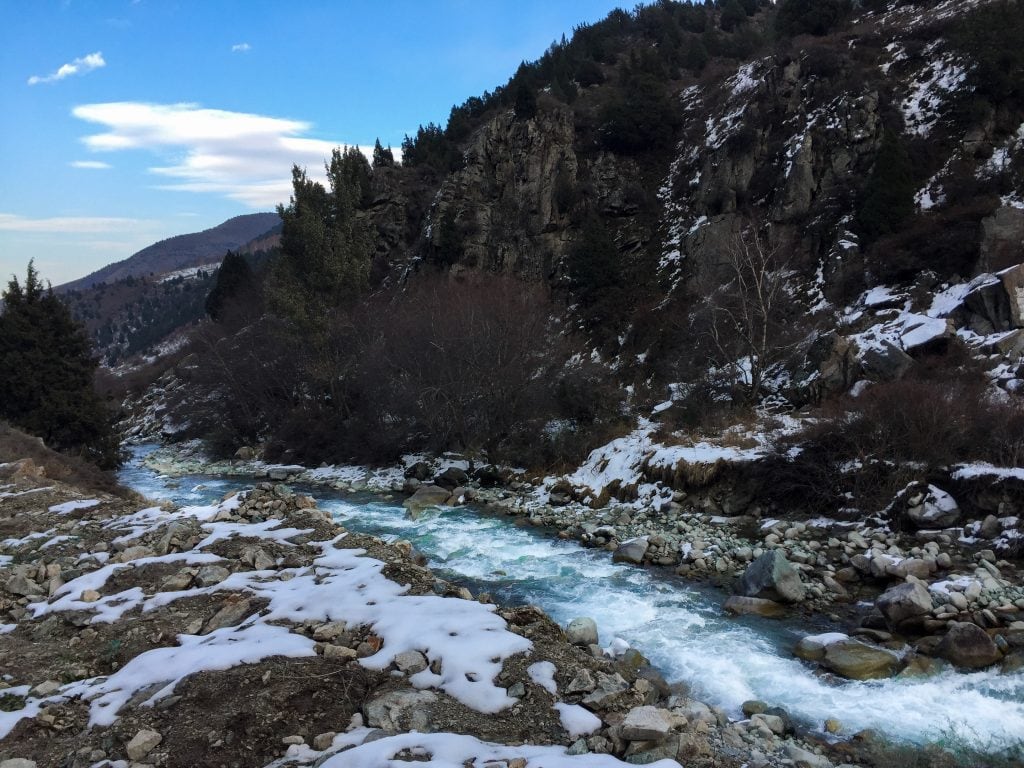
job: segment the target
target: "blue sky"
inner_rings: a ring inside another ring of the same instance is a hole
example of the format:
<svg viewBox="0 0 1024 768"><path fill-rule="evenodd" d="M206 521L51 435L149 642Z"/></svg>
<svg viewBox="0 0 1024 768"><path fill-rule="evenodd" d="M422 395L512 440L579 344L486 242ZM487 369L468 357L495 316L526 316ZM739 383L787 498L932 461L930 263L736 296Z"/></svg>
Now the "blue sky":
<svg viewBox="0 0 1024 768"><path fill-rule="evenodd" d="M270 209L287 198L292 161L318 172L332 145L371 145L376 137L395 147L422 122L444 122L452 105L505 82L522 59L537 59L551 42L580 23L597 21L618 4L612 0L515 0L269 1L257 0L139 0L0 1L0 279L22 272L33 256L43 276L56 284L79 277L165 237L209 228L234 215Z"/></svg>

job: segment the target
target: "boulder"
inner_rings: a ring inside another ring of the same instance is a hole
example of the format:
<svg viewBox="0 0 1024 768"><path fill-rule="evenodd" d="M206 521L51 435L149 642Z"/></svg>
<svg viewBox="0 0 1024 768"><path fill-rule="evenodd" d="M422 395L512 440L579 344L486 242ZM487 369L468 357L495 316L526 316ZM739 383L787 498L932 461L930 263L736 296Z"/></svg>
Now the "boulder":
<svg viewBox="0 0 1024 768"><path fill-rule="evenodd" d="M642 564L645 555L649 547L648 539L645 537L640 537L621 543L612 556L613 562L624 562L634 564Z"/></svg>
<svg viewBox="0 0 1024 768"><path fill-rule="evenodd" d="M789 602L798 602L804 599L805 589L798 572L786 558L780 549L766 551L748 566L741 579L738 591L745 596Z"/></svg>
<svg viewBox="0 0 1024 768"><path fill-rule="evenodd" d="M426 480L431 474L430 466L425 461L420 461L408 466L404 473L404 477L408 479L413 479L421 482Z"/></svg>
<svg viewBox="0 0 1024 768"><path fill-rule="evenodd" d="M861 352L861 362L864 370L875 378L886 380L899 380L913 364L913 358L897 346L889 342L882 342L875 346L871 346Z"/></svg>
<svg viewBox="0 0 1024 768"><path fill-rule="evenodd" d="M129 758L133 761L140 761L145 757L162 742L162 735L156 731L145 729L140 731L126 744L126 751Z"/></svg>
<svg viewBox="0 0 1024 768"><path fill-rule="evenodd" d="M226 567L215 565L208 565L201 568L198 573L195 580L196 584L201 587L208 587L218 584L228 578L230 572Z"/></svg>
<svg viewBox="0 0 1024 768"><path fill-rule="evenodd" d="M889 589L877 598L876 606L885 618L887 625L893 630L907 623L918 620L930 613L933 607L931 595L925 587L917 581L900 584Z"/></svg>
<svg viewBox="0 0 1024 768"><path fill-rule="evenodd" d="M806 636L799 641L794 649L794 656L809 661L822 661L825 656L827 647L832 644L840 642L849 642L850 638L846 635L841 633L826 633L817 635Z"/></svg>
<svg viewBox="0 0 1024 768"><path fill-rule="evenodd" d="M36 597L44 595L46 593L40 585L20 573L11 577L7 582L5 587L8 592L15 595L26 597Z"/></svg>
<svg viewBox="0 0 1024 768"><path fill-rule="evenodd" d="M621 725L622 738L628 741L662 741L668 736L671 726L666 711L653 706L641 706L633 709L627 714Z"/></svg>
<svg viewBox="0 0 1024 768"><path fill-rule="evenodd" d="M992 638L980 627L972 623L964 622L954 622L939 644L936 650L937 655L958 667L970 669L980 669L994 664L1000 660L1002 655Z"/></svg>
<svg viewBox="0 0 1024 768"><path fill-rule="evenodd" d="M784 606L775 601L761 598L741 596L729 596L724 605L724 611L737 615L755 615L770 618L778 618L785 615L786 610Z"/></svg>
<svg viewBox="0 0 1024 768"><path fill-rule="evenodd" d="M434 481L435 485L451 490L464 485L468 484L470 478L467 472L460 468L452 466L435 476Z"/></svg>
<svg viewBox="0 0 1024 768"><path fill-rule="evenodd" d="M425 508L443 505L451 496L450 490L434 485L421 485L412 496L404 501L403 505L411 518L415 519Z"/></svg>
<svg viewBox="0 0 1024 768"><path fill-rule="evenodd" d="M896 654L890 651L852 640L831 643L826 646L822 664L830 670L846 678L856 680L878 679L891 677L899 670L900 661Z"/></svg>
<svg viewBox="0 0 1024 768"><path fill-rule="evenodd" d="M253 459L255 455L255 452L253 448L249 446L242 446L234 453L234 458L244 461L249 461Z"/></svg>
<svg viewBox="0 0 1024 768"><path fill-rule="evenodd" d="M380 728L389 733L396 733L414 730L421 732L431 732L432 707L438 700L437 695L428 690L403 689L389 691L373 699L365 705L365 711L367 726Z"/></svg>
<svg viewBox="0 0 1024 768"><path fill-rule="evenodd" d="M960 518L960 509L956 501L949 494L933 485L915 483L899 496L905 505L904 515L912 526L919 529L945 528L955 524Z"/></svg>
<svg viewBox="0 0 1024 768"><path fill-rule="evenodd" d="M565 630L567 639L570 644L584 648L598 643L598 629L595 621L588 617L579 617L570 621Z"/></svg>

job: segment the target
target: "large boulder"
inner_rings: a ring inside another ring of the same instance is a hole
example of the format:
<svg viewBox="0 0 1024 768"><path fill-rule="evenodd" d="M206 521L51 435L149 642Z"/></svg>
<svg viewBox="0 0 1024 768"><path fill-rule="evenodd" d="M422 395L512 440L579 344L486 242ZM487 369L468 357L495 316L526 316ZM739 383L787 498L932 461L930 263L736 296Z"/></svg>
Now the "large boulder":
<svg viewBox="0 0 1024 768"><path fill-rule="evenodd" d="M842 633L826 633L815 635L805 636L797 643L794 649L794 655L805 660L819 662L824 659L828 646L837 643L845 643L850 642L850 637Z"/></svg>
<svg viewBox="0 0 1024 768"><path fill-rule="evenodd" d="M900 667L900 658L893 652L850 639L850 640L829 643L825 648L824 656L821 663L830 670L848 679L861 680L888 678L896 674Z"/></svg>
<svg viewBox="0 0 1024 768"><path fill-rule="evenodd" d="M918 581L900 584L889 589L877 598L876 606L885 618L887 624L892 630L900 627L919 620L923 617L929 615L933 607L931 596L927 589Z"/></svg>
<svg viewBox="0 0 1024 768"><path fill-rule="evenodd" d="M803 601L805 594L805 589L798 572L786 558L782 550L770 550L759 557L750 564L742 576L739 587L740 594L747 596L793 603Z"/></svg>
<svg viewBox="0 0 1024 768"><path fill-rule="evenodd" d="M980 627L972 623L964 622L954 622L936 649L936 654L958 667L970 669L980 669L994 664L1000 660L1002 655L990 636Z"/></svg>
<svg viewBox="0 0 1024 768"><path fill-rule="evenodd" d="M622 543L616 550L613 555L613 562L624 562L634 564L641 564L646 553L649 547L649 543L647 537L640 537Z"/></svg>
<svg viewBox="0 0 1024 768"><path fill-rule="evenodd" d="M909 485L897 496L890 509L894 511L913 528L945 528L955 524L961 515L961 511L955 500L941 488L921 482L914 482Z"/></svg>
<svg viewBox="0 0 1024 768"><path fill-rule="evenodd" d="M592 618L586 617L579 617L570 621L565 630L567 639L570 644L586 648L590 645L598 645L598 629L596 623Z"/></svg>
<svg viewBox="0 0 1024 768"><path fill-rule="evenodd" d="M724 610L735 615L755 615L770 618L778 618L786 614L786 608L774 600L734 595L729 597L724 604Z"/></svg>
<svg viewBox="0 0 1024 768"><path fill-rule="evenodd" d="M458 467L450 466L442 472L435 476L434 481L435 485L452 490L458 487L467 485L469 481L469 476L466 471Z"/></svg>
<svg viewBox="0 0 1024 768"><path fill-rule="evenodd" d="M451 496L450 490L434 485L420 485L414 494L403 502L409 516L414 519L426 508L443 505Z"/></svg>

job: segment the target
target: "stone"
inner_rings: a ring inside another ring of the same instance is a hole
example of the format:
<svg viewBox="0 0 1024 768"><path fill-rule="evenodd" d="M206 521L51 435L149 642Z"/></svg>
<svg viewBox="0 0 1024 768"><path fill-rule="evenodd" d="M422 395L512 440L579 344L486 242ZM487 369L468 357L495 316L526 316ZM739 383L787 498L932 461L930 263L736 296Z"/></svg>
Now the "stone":
<svg viewBox="0 0 1024 768"><path fill-rule="evenodd" d="M792 763L795 768L831 768L832 764L827 758L804 749L790 742L784 745L784 750L787 757Z"/></svg>
<svg viewBox="0 0 1024 768"><path fill-rule="evenodd" d="M612 558L613 562L622 562L641 565L649 547L648 539L645 537L639 537L622 543L615 551Z"/></svg>
<svg viewBox="0 0 1024 768"><path fill-rule="evenodd" d="M147 729L142 729L126 744L126 751L129 758L134 761L140 761L145 757L162 742L162 735L155 731Z"/></svg>
<svg viewBox="0 0 1024 768"><path fill-rule="evenodd" d="M961 513L959 506L952 496L936 486L916 482L899 496L906 506L905 511L906 517L913 526L919 529L945 528L955 524L959 520Z"/></svg>
<svg viewBox="0 0 1024 768"><path fill-rule="evenodd" d="M579 617L570 621L565 630L567 641L574 646L585 647L598 643L598 631L596 623L592 618L586 617Z"/></svg>
<svg viewBox="0 0 1024 768"><path fill-rule="evenodd" d="M37 685L31 689L32 695L39 698L44 698L52 695L61 689L61 684L57 681L51 679Z"/></svg>
<svg viewBox="0 0 1024 768"><path fill-rule="evenodd" d="M778 618L784 616L786 612L785 607L776 601L761 598L740 596L729 596L724 605L724 611L737 615L756 615L771 618Z"/></svg>
<svg viewBox="0 0 1024 768"><path fill-rule="evenodd" d="M244 461L249 461L253 459L255 455L255 452L253 448L249 446L242 446L235 451L234 458Z"/></svg>
<svg viewBox="0 0 1024 768"><path fill-rule="evenodd" d="M321 751L328 749L333 745L334 738L337 736L337 733L332 731L317 734L313 739L312 744L314 749Z"/></svg>
<svg viewBox="0 0 1024 768"><path fill-rule="evenodd" d="M875 605L886 619L886 623L891 629L895 629L908 622L919 619L932 611L933 605L930 593L919 581L903 583L889 589L877 598Z"/></svg>
<svg viewBox="0 0 1024 768"><path fill-rule="evenodd" d="M414 674L426 669L428 666L427 660L421 652L414 650L409 650L396 655L394 661L396 668L408 675Z"/></svg>
<svg viewBox="0 0 1024 768"><path fill-rule="evenodd" d="M781 735L785 733L785 724L782 718L775 715L760 713L756 713L751 716L751 723L762 724L775 735Z"/></svg>
<svg viewBox="0 0 1024 768"><path fill-rule="evenodd" d="M118 554L113 560L113 562L125 563L144 558L155 556L154 550L145 546L133 546L127 548Z"/></svg>
<svg viewBox="0 0 1024 768"><path fill-rule="evenodd" d="M289 735L281 739L281 743L287 746L293 746L301 745L305 743L305 739L300 735Z"/></svg>
<svg viewBox="0 0 1024 768"><path fill-rule="evenodd" d="M992 665L999 661L1002 655L991 637L982 629L973 623L963 622L953 622L948 631L936 648L936 654L958 667L970 669L979 669Z"/></svg>
<svg viewBox="0 0 1024 768"><path fill-rule="evenodd" d="M651 706L642 706L631 709L621 724L621 736L628 741L652 741L659 742L666 738L671 728L671 724L664 710Z"/></svg>
<svg viewBox="0 0 1024 768"><path fill-rule="evenodd" d="M227 579L230 575L230 571L225 567L217 565L208 565L201 568L198 573L195 580L197 585L201 587L213 586Z"/></svg>
<svg viewBox="0 0 1024 768"><path fill-rule="evenodd" d="M389 733L397 733L415 730L421 732L430 732L433 706L438 700L437 695L427 690L402 689L389 691L375 698L366 704L364 710L367 726L380 728Z"/></svg>
<svg viewBox="0 0 1024 768"><path fill-rule="evenodd" d="M346 661L357 658L358 654L357 650L341 645L328 644L323 647L323 658L328 659Z"/></svg>
<svg viewBox="0 0 1024 768"><path fill-rule="evenodd" d="M412 496L405 500L403 504L410 518L416 519L424 509L443 505L450 498L451 494L449 490L435 485L421 485Z"/></svg>
<svg viewBox="0 0 1024 768"><path fill-rule="evenodd" d="M589 670L585 668L581 668L565 689L567 694L585 693L589 693L595 690L596 686L593 676Z"/></svg>
<svg viewBox="0 0 1024 768"><path fill-rule="evenodd" d="M452 466L435 476L434 481L435 485L449 490L450 491L460 486L465 486L469 481L469 476L465 470Z"/></svg>
<svg viewBox="0 0 1024 768"><path fill-rule="evenodd" d="M24 758L11 758L0 761L0 768L37 768L37 763L32 760Z"/></svg>
<svg viewBox="0 0 1024 768"><path fill-rule="evenodd" d="M101 599L101 596L99 592L91 589L87 589L82 592L80 596L80 601L87 603L92 603Z"/></svg>
<svg viewBox="0 0 1024 768"><path fill-rule="evenodd" d="M786 558L781 550L776 549L764 553L749 565L741 578L739 590L743 596L780 600L784 602L798 602L804 599L805 589L798 572Z"/></svg>
<svg viewBox="0 0 1024 768"><path fill-rule="evenodd" d="M629 689L629 685L620 674L608 674L598 672L595 689L582 700L583 704L591 708L601 709L612 703L614 699Z"/></svg>
<svg viewBox="0 0 1024 768"><path fill-rule="evenodd" d="M826 668L848 679L859 680L879 679L892 677L900 668L900 658L893 652L865 644L852 639L828 644L822 662Z"/></svg>
<svg viewBox="0 0 1024 768"><path fill-rule="evenodd" d="M161 582L161 591L181 591L186 589L191 585L195 572L189 569L183 569L167 577Z"/></svg>
<svg viewBox="0 0 1024 768"><path fill-rule="evenodd" d="M802 637L794 648L794 656L809 661L820 661L824 659L827 647L832 643L849 641L849 637L841 633L827 633Z"/></svg>
<svg viewBox="0 0 1024 768"><path fill-rule="evenodd" d="M9 579L6 584L6 590L12 594L27 597L33 597L45 595L44 589L40 585L21 574L17 574Z"/></svg>
<svg viewBox="0 0 1024 768"><path fill-rule="evenodd" d="M251 612L251 603L249 599L232 596L227 599L219 610L206 622L201 634L208 634L218 629L237 625Z"/></svg>
<svg viewBox="0 0 1024 768"><path fill-rule="evenodd" d="M330 641L334 640L346 632L346 623L343 621L333 621L315 627L313 634L313 639L319 641Z"/></svg>

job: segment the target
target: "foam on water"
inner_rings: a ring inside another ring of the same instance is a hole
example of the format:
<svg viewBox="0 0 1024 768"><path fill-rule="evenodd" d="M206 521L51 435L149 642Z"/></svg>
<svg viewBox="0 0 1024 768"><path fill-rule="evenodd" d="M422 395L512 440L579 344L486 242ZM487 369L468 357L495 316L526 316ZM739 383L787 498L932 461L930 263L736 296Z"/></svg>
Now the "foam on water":
<svg viewBox="0 0 1024 768"><path fill-rule="evenodd" d="M846 734L869 727L896 739L915 741L935 740L952 731L977 746L1018 745L1024 742L1024 672L1005 676L993 670L964 674L949 670L930 677L852 682L820 676L808 665L792 657L792 646L806 631L791 623L748 618L736 619L721 614L721 595L678 579L631 566L612 563L607 552L585 549L575 543L554 539L501 518L480 516L460 508L428 513L412 522L400 506L373 500L357 503L320 488L311 492L349 528L381 536L406 538L430 559L432 567L446 577L492 593L500 602L536 603L562 624L577 616L591 616L598 624L603 645L619 636L643 652L670 681L686 681L698 697L738 715L743 700L759 699L781 707L813 726L832 716L840 720ZM183 503L201 503L220 498L228 490L249 485L242 479L178 478L176 488L168 488L168 480L137 466L122 474L122 481L150 497L171 498Z"/></svg>

